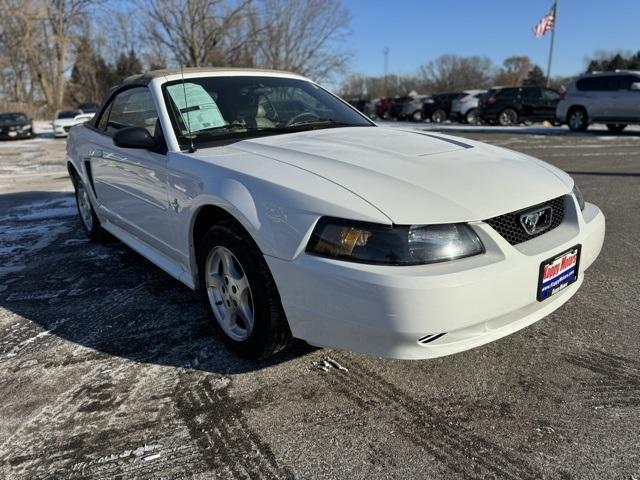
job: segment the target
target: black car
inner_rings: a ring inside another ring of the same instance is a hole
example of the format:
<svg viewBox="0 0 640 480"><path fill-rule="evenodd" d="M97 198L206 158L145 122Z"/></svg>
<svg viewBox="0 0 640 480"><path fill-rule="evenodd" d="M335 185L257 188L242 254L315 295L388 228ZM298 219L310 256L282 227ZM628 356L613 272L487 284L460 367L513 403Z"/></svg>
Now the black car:
<svg viewBox="0 0 640 480"><path fill-rule="evenodd" d="M435 123L441 123L448 119L451 112L452 103L453 101L466 95L465 93L459 92L454 92L452 93L444 93L435 95L423 101L423 106L422 110L423 118L428 119Z"/></svg>
<svg viewBox="0 0 640 480"><path fill-rule="evenodd" d="M29 138L33 136L33 126L32 121L26 114L18 112L13 112L9 113L0 113L0 139L6 139Z"/></svg>
<svg viewBox="0 0 640 480"><path fill-rule="evenodd" d="M497 123L503 126L517 125L525 121L555 121L556 107L561 97L557 91L541 87L506 87L492 89L480 99L478 107L478 116L485 123Z"/></svg>

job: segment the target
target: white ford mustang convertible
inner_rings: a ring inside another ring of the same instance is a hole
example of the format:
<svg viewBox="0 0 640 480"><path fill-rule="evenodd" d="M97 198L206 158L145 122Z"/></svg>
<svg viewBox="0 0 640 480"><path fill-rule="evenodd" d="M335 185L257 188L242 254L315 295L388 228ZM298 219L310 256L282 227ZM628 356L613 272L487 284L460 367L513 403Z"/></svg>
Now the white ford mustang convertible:
<svg viewBox="0 0 640 480"><path fill-rule="evenodd" d="M68 169L74 185L82 225L91 238L98 239L108 232L193 289L200 289L211 308L212 324L226 344L236 353L257 359L285 349L296 337L312 344L402 359L434 358L470 349L522 329L557 309L575 294L603 245L605 218L597 206L585 202L571 177L553 166L523 154L441 134L380 128L341 100L306 78L284 72L224 69L166 71L134 76L112 89L94 120L72 128L68 144Z"/></svg>

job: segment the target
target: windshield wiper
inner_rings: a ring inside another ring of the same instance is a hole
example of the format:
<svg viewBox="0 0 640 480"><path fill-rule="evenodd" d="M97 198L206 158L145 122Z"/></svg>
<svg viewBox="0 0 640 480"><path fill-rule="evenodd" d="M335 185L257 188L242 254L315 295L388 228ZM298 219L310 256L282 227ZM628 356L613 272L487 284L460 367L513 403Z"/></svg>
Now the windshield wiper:
<svg viewBox="0 0 640 480"><path fill-rule="evenodd" d="M301 129L328 128L334 127L338 127L359 126L348 122L338 121L331 118L321 118L317 119L303 122L297 122L285 128L290 130Z"/></svg>

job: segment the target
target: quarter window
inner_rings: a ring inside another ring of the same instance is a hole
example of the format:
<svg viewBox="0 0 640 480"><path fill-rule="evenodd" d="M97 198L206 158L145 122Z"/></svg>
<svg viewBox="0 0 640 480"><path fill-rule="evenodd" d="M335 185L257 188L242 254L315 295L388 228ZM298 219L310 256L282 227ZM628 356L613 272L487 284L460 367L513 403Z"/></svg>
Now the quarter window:
<svg viewBox="0 0 640 480"><path fill-rule="evenodd" d="M158 116L152 96L147 87L135 87L123 91L115 96L108 110L108 118L106 122L105 129L107 133L112 134L123 128L130 127L142 127L148 130L151 136L155 136L155 131L158 121ZM98 127L103 123L103 118L101 118ZM105 111L103 117L107 116Z"/></svg>

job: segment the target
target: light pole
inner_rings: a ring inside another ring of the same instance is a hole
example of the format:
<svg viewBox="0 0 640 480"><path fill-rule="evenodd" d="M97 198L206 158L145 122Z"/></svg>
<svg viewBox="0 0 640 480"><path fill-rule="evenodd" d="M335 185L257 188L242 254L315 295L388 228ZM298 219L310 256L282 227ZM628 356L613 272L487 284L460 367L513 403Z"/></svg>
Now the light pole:
<svg viewBox="0 0 640 480"><path fill-rule="evenodd" d="M388 87L387 83L388 69L388 61L389 49L390 48L386 47L383 49L384 61L384 92L385 96L388 96Z"/></svg>

